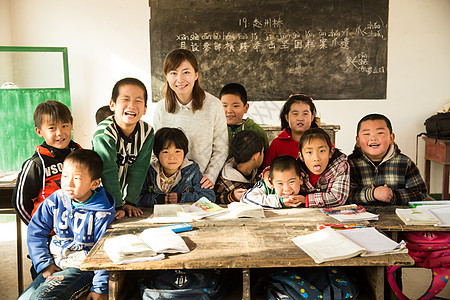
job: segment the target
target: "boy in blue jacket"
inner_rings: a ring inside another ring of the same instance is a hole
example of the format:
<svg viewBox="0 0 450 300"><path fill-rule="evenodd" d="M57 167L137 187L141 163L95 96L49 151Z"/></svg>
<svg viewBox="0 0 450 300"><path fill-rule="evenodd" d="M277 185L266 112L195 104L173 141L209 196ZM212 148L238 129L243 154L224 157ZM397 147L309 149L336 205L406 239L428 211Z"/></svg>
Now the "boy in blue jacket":
<svg viewBox="0 0 450 300"><path fill-rule="evenodd" d="M73 152L64 160L61 181L61 188L48 197L39 207L28 226L27 240L30 256L39 275L18 299L26 299L48 298L55 299L74 299L91 289L87 299L107 299L108 287L108 271L81 271L79 267L89 251L104 233L114 218L115 212L115 200L104 188L99 186L103 167L101 157L95 151L79 149ZM54 230L54 235L49 234Z"/></svg>
<svg viewBox="0 0 450 300"><path fill-rule="evenodd" d="M194 202L203 197L205 197L212 202L215 202L215 195L214 190L201 187L201 180L203 176L197 163L186 158L189 144L186 136L183 131L177 128L162 127L155 134L153 151L155 156L152 160L138 200L138 206L148 207L152 207L156 204L183 203L189 203Z"/></svg>

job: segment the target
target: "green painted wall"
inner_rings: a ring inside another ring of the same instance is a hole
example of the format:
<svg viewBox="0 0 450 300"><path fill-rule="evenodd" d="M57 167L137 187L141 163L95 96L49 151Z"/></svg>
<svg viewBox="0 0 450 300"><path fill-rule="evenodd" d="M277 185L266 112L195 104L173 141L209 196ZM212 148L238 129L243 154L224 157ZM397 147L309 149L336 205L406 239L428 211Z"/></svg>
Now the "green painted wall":
<svg viewBox="0 0 450 300"><path fill-rule="evenodd" d="M0 156L0 169L4 171L20 170L23 162L33 154L36 146L43 142L43 138L38 137L34 128L33 114L37 105L49 99L60 101L70 108L70 95L69 90L63 89L0 89L0 143L1 147Z"/></svg>

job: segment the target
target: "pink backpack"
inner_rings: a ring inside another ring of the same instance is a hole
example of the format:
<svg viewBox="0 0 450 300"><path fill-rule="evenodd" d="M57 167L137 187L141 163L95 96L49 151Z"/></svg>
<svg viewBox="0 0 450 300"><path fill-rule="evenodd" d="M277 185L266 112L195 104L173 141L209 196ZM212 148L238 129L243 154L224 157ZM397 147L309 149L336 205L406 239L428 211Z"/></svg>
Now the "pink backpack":
<svg viewBox="0 0 450 300"><path fill-rule="evenodd" d="M406 232L402 234L408 249L408 253L414 260L416 265L422 267L432 269L432 281L428 289L419 299L430 299L439 293L445 286L449 280L450 272L450 232ZM399 266L389 266L387 270L388 281L394 293L398 296L400 300L406 300L408 299L399 289L393 277L393 273Z"/></svg>

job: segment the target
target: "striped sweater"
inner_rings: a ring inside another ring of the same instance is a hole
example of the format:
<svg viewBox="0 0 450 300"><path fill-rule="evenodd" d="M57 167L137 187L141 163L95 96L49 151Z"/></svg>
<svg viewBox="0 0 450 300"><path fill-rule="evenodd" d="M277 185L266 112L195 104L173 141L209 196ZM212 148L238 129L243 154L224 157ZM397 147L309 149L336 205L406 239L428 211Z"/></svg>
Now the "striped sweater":
<svg viewBox="0 0 450 300"><path fill-rule="evenodd" d="M92 139L92 148L99 154L103 162L102 185L114 196L116 207L120 207L126 204L136 205L150 162L154 138L154 129L149 125L141 120L136 124L135 129L129 137L126 136L114 120L114 116L110 116L98 125Z"/></svg>

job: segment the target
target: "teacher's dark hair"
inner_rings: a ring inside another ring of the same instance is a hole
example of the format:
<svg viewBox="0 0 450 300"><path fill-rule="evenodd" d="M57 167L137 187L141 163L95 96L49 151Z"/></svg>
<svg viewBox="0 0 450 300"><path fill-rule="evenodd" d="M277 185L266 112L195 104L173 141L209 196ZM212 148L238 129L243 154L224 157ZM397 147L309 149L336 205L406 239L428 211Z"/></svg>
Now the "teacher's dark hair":
<svg viewBox="0 0 450 300"><path fill-rule="evenodd" d="M200 71L198 63L196 58L192 52L188 50L184 49L175 49L168 53L164 60L163 67L163 72L165 76L171 71L174 70L180 66L182 62L187 61L191 64L196 73L198 73L198 77L194 84L192 92L192 109L194 112L201 109L203 105L204 100L206 96L205 92L200 84ZM165 97L166 109L169 113L174 113L176 108L177 99L176 94L170 87L167 78L162 91L162 96ZM163 94L165 89L165 95Z"/></svg>

